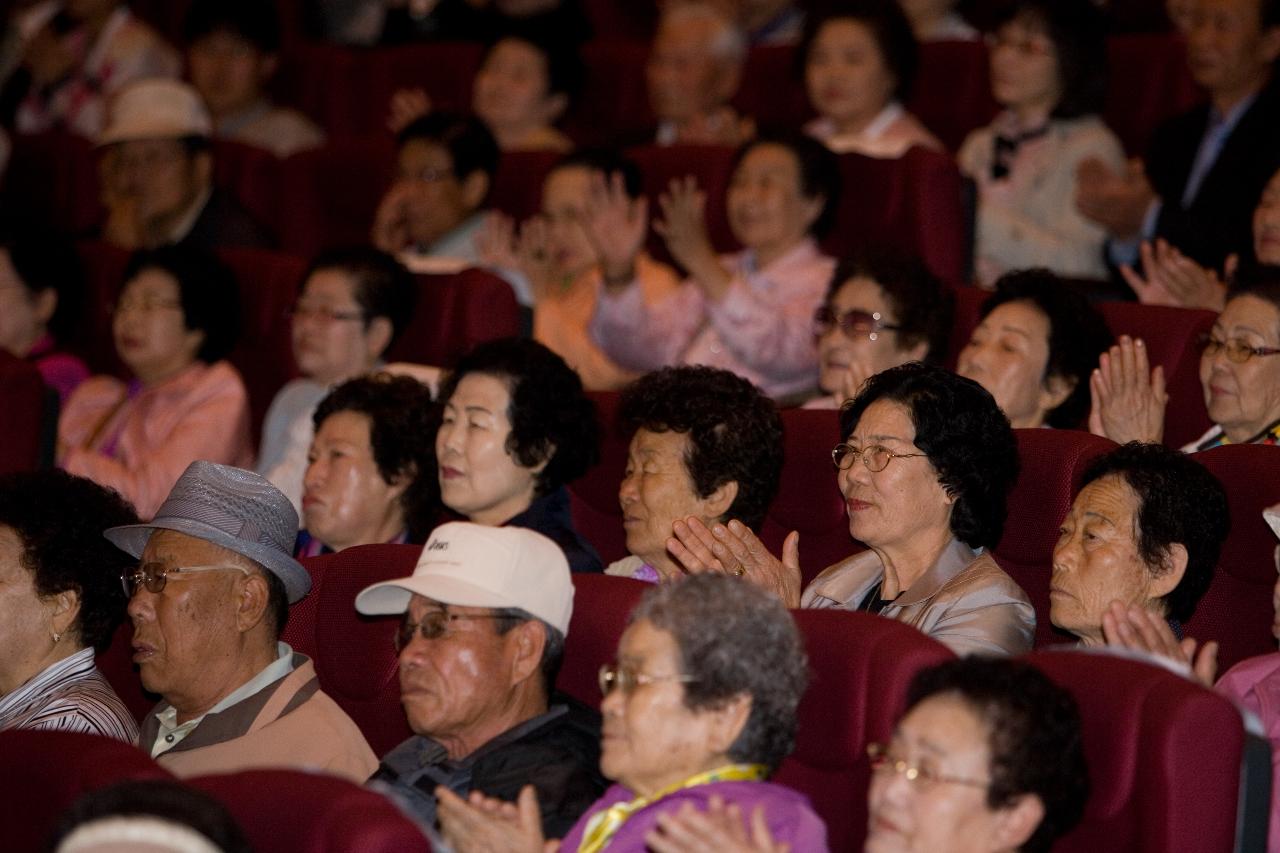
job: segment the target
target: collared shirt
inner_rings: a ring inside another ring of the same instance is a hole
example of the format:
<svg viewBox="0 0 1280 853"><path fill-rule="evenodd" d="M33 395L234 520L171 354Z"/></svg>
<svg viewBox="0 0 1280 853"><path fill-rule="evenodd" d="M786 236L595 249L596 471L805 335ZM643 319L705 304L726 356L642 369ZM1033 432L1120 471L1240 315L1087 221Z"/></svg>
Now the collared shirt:
<svg viewBox="0 0 1280 853"><path fill-rule="evenodd" d="M933 150L943 150L943 144L897 101L890 101L862 130L851 133L839 133L830 118L819 117L804 126L805 133L820 141L830 150L837 154L856 153L875 158L890 159L901 157L912 147L918 146Z"/></svg>
<svg viewBox="0 0 1280 853"><path fill-rule="evenodd" d="M151 757L155 758L178 744L197 727L207 714L220 712L253 695L293 671L293 651L287 643L277 642L277 658L251 679L230 693L200 716L182 723L177 723L177 709L169 704L154 714L159 723L159 732L151 751Z"/></svg>
<svg viewBox="0 0 1280 853"><path fill-rule="evenodd" d="M136 740L138 731L136 723L110 685L96 668L93 648L86 648L50 665L12 692L0 697L0 731L11 729L32 729L83 732L112 738L131 743Z"/></svg>
<svg viewBox="0 0 1280 853"><path fill-rule="evenodd" d="M212 187L207 187L197 196L192 205L176 220L168 235L170 243L179 243L191 232L212 196Z"/></svg>

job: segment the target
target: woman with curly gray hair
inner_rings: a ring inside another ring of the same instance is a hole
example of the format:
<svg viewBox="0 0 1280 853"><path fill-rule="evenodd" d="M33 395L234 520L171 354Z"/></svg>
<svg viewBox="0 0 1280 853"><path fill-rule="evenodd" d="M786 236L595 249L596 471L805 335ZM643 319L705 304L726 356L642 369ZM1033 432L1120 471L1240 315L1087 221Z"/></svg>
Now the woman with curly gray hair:
<svg viewBox="0 0 1280 853"><path fill-rule="evenodd" d="M807 663L801 637L789 613L775 597L737 578L706 574L655 587L643 597L619 643L617 663L601 667L603 729L601 771L616 783L581 817L562 842L563 851L642 852L668 816L692 807L703 811L714 804L730 804L745 812L757 813L774 839L798 851L827 851L825 826L800 793L765 781L794 746L797 709L807 682ZM531 789L525 790L516 809L491 802L466 802L441 790L440 815L446 837L459 853L494 849L543 851L543 842Z"/></svg>

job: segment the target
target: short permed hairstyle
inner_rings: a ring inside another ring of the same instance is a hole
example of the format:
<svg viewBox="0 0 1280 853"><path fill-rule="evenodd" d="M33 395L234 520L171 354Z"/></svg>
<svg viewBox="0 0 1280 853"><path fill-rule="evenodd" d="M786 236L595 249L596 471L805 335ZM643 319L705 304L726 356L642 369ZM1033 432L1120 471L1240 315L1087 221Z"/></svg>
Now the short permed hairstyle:
<svg viewBox="0 0 1280 853"><path fill-rule="evenodd" d="M1052 111L1053 117L1067 119L1101 113L1105 105L1108 57L1106 45L1107 27L1105 15L1092 0L1018 0L1002 10L992 26L999 28L1014 20L1033 29L1042 29L1054 47L1057 57L1057 74L1061 94Z"/></svg>
<svg viewBox="0 0 1280 853"><path fill-rule="evenodd" d="M300 284L299 293L313 274L325 270L336 270L350 277L354 283L353 296L362 311L366 328L373 319L383 317L391 322L393 329L388 348L399 338L411 319L416 299L417 289L413 275L394 256L370 246L357 246L322 251L314 258Z"/></svg>
<svg viewBox="0 0 1280 853"><path fill-rule="evenodd" d="M351 379L334 388L318 405L313 415L314 428L318 432L325 420L337 413L347 411L364 415L369 419L371 448L382 479L388 484L400 477L410 477L409 483L399 499L410 541L424 542L436 522L440 505L434 441L440 419L440 408L425 385L410 377L377 373Z"/></svg>
<svg viewBox="0 0 1280 853"><path fill-rule="evenodd" d="M261 0L191 0L183 25L183 38L185 45L189 47L198 40L215 33L226 32L243 39L265 54L279 53L281 43L281 26L275 3L268 3Z"/></svg>
<svg viewBox="0 0 1280 853"><path fill-rule="evenodd" d="M1230 284L1226 298L1228 302L1240 296L1252 296L1268 303L1278 312L1280 312L1280 266L1255 263L1248 263L1243 265ZM1280 328L1276 328L1275 332L1280 337Z"/></svg>
<svg viewBox="0 0 1280 853"><path fill-rule="evenodd" d="M117 493L84 478L53 468L38 471L8 474L0 478L0 526L11 528L21 542L20 564L31 573L36 594L45 598L69 590L77 592L81 606L73 629L83 645L101 651L106 648L124 616L127 603L120 577L137 566L137 560L111 544L102 534L107 528L139 523L133 508Z"/></svg>
<svg viewBox="0 0 1280 853"><path fill-rule="evenodd" d="M823 27L829 22L847 20L860 24L869 31L882 58L884 66L894 78L893 99L903 103L910 98L919 68L919 48L909 21L897 0L855 0L837 5L820 16L812 16L807 22L797 52L797 59L801 72L807 65L813 44Z"/></svg>
<svg viewBox="0 0 1280 853"><path fill-rule="evenodd" d="M201 362L211 364L228 356L236 345L240 324L240 305L239 290L234 273L212 253L192 246L168 245L159 248L135 252L128 262L124 278L126 284L147 270L158 270L172 277L177 282L185 326L188 330L204 332L204 339L195 355Z"/></svg>
<svg viewBox="0 0 1280 853"><path fill-rule="evenodd" d="M21 221L15 216L8 216L0 225L0 251L6 252L16 275L30 297L34 298L46 291L53 290L57 296L57 304L53 315L48 323L48 331L59 343L69 343L84 301L84 271L73 245L56 232Z"/></svg>
<svg viewBox="0 0 1280 853"><path fill-rule="evenodd" d="M864 385L859 394L840 409L841 440L848 440L868 406L881 399L905 406L915 428L915 445L926 454L941 484L954 499L950 523L953 535L973 548L992 548L999 542L1005 521L1007 498L1019 472L1019 460L1016 441L1010 423L989 392L976 383L937 366L914 362L876 373Z"/></svg>
<svg viewBox="0 0 1280 853"><path fill-rule="evenodd" d="M1048 357L1041 383L1054 376L1072 383L1071 393L1059 405L1047 413L1046 420L1052 427L1070 429L1078 427L1087 414L1090 406L1089 378L1100 357L1112 344L1113 338L1104 318L1081 294L1069 288L1061 278L1047 269L1036 268L1007 273L996 282L995 292L984 301L978 319L983 320L1001 305L1016 302L1028 302L1043 314L1049 322Z"/></svg>
<svg viewBox="0 0 1280 853"><path fill-rule="evenodd" d="M833 226L838 209L842 182L839 160L826 146L805 134L793 131L764 131L735 150L731 164L731 174L736 172L747 155L758 146L777 145L789 151L797 162L801 196L807 199L823 198L822 209L808 230L812 236L821 237Z"/></svg>
<svg viewBox="0 0 1280 853"><path fill-rule="evenodd" d="M1159 445L1131 442L1096 459L1084 472L1081 488L1106 476L1118 476L1137 496L1137 545L1139 556L1153 574L1161 574L1171 545L1182 544L1187 551L1187 564L1181 582L1161 599L1167 616L1184 623L1190 618L1198 602L1210 585L1221 550L1230 528L1230 518L1226 492L1214 475L1188 455Z"/></svg>
<svg viewBox="0 0 1280 853"><path fill-rule="evenodd" d="M790 613L777 597L737 577L707 573L688 576L675 582L658 585L647 591L627 622L632 625L644 621L672 635L678 650L681 673L692 679L684 685L684 705L691 710L717 709L740 695L751 698L751 711L745 726L728 751L734 762L761 763L773 772L794 747L798 705L808 684L808 664L802 637Z"/></svg>
<svg viewBox="0 0 1280 853"><path fill-rule="evenodd" d="M480 344L463 357L441 385L439 399L447 404L464 376L474 373L495 377L505 382L510 396L507 415L512 427L505 448L520 465L531 468L545 461L546 465L536 477L535 496L546 495L579 477L598 461L600 428L595 405L585 394L579 376L559 356L541 343L525 338L506 338Z"/></svg>
<svg viewBox="0 0 1280 853"><path fill-rule="evenodd" d="M783 430L780 416L772 400L745 379L729 371L705 366L667 367L641 377L624 390L618 415L631 433L641 428L653 433L674 432L688 436L688 450L683 461L697 496L704 498L729 481L738 483L737 495L721 520L737 519L757 531L779 486L783 461Z"/></svg>
<svg viewBox="0 0 1280 853"><path fill-rule="evenodd" d="M911 349L923 341L928 345L924 361L940 364L946 356L952 320L954 299L949 291L917 256L889 246L879 245L864 248L854 255L839 262L829 285L825 300L829 306L839 290L852 278L868 278L877 284L890 304L897 319L897 339L902 350Z"/></svg>
<svg viewBox="0 0 1280 853"><path fill-rule="evenodd" d="M1032 835L1019 849L1025 853L1048 853L1054 841L1080 822L1090 789L1078 707L1070 692L1054 683L1031 664L1006 658L971 656L934 665L917 673L908 690L908 712L930 697L956 696L982 721L988 736L991 781L987 791L987 806L993 810L1009 806L1020 796L1031 794L1040 799L1045 813Z"/></svg>
<svg viewBox="0 0 1280 853"><path fill-rule="evenodd" d="M461 180L478 171L487 176L491 181L497 169L500 154L496 141L484 124L474 117L441 111L430 113L415 120L400 130L397 136L397 147L401 148L416 140L441 146L449 153L455 178Z"/></svg>

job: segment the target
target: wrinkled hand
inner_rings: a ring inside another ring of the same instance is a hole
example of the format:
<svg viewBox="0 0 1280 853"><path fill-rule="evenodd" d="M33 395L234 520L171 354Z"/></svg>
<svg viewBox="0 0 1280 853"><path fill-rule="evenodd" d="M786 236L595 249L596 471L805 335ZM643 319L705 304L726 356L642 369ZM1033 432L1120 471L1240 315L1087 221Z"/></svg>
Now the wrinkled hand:
<svg viewBox="0 0 1280 853"><path fill-rule="evenodd" d="M1203 308L1220 312L1225 304L1225 284L1214 271L1200 266L1161 238L1153 245L1145 240L1141 246L1143 274L1139 274L1128 264L1121 266L1121 273L1141 303L1193 308ZM1235 267L1235 255L1228 262L1228 271Z"/></svg>
<svg viewBox="0 0 1280 853"><path fill-rule="evenodd" d="M1101 355L1099 365L1090 376L1092 407L1089 419L1089 431L1122 444L1131 441L1158 443L1163 437L1164 415L1168 400L1162 366L1149 369L1147 350L1142 340L1121 336L1117 344Z"/></svg>
<svg viewBox="0 0 1280 853"><path fill-rule="evenodd" d="M1212 640L1200 646L1194 638L1186 638L1179 641L1163 617L1136 605L1126 606L1119 601L1113 601L1103 613L1102 621L1103 633L1108 645L1143 652L1164 658L1185 667L1189 675L1206 687L1213 688L1216 676L1218 644Z"/></svg>
<svg viewBox="0 0 1280 853"><path fill-rule="evenodd" d="M393 254L397 254L409 246L412 240L409 222L409 202L417 190L412 181L397 181L386 193L378 206L371 231L371 240L378 249Z"/></svg>
<svg viewBox="0 0 1280 853"><path fill-rule="evenodd" d="M598 258L606 283L621 282L624 286L634 278L636 260L646 240L648 224L648 200L642 195L634 200L628 197L623 176L619 171L607 176L600 171L591 176L582 227Z"/></svg>
<svg viewBox="0 0 1280 853"><path fill-rule="evenodd" d="M1118 174L1097 158L1086 158L1077 169L1076 206L1081 215L1099 224L1114 238L1124 240L1133 239L1140 234L1147 209L1156 197L1146 177L1141 159L1130 160L1123 174Z"/></svg>
<svg viewBox="0 0 1280 853"><path fill-rule="evenodd" d="M784 541L782 560L774 557L755 534L739 521L733 520L726 524L715 523L710 529L698 518L691 516L673 523L673 536L667 540L667 549L674 559L689 573L713 572L739 576L775 594L791 609L800 605L801 581L798 550L799 533L793 530Z"/></svg>
<svg viewBox="0 0 1280 853"><path fill-rule="evenodd" d="M473 791L466 801L441 785L434 790L438 801L438 814L443 836L457 853L544 853L545 846L536 794L532 785L526 785L521 790L516 803L505 802Z"/></svg>
<svg viewBox="0 0 1280 853"><path fill-rule="evenodd" d="M428 115L432 110L432 104L430 98L422 88L402 88L393 93L389 103L389 113L386 122L387 128L393 133L398 133L418 118Z"/></svg>
<svg viewBox="0 0 1280 853"><path fill-rule="evenodd" d="M761 805L752 811L749 834L739 806L735 804L726 805L718 796L712 796L705 812L699 810L691 803L686 803L676 811L660 814L657 819L658 826L646 835L646 844L656 853L788 853L790 845L773 840Z"/></svg>
<svg viewBox="0 0 1280 853"><path fill-rule="evenodd" d="M713 299L720 294L714 292L715 278L713 271L718 271L727 286L728 275L721 266L707 231L705 219L706 194L698 188L695 177L672 180L667 192L659 197L662 219L654 222L654 230L662 236L671 255Z"/></svg>

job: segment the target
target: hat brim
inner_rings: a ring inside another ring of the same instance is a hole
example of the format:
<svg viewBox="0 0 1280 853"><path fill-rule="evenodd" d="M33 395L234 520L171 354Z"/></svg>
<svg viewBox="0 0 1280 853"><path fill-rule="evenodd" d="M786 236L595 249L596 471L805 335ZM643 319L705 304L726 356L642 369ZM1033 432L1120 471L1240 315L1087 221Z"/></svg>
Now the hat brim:
<svg viewBox="0 0 1280 853"><path fill-rule="evenodd" d="M368 615L400 614L406 612L412 595L417 594L448 605L499 608L520 607L519 603L515 602L504 596L455 578L428 574L381 582L367 587L356 596L355 605L358 612Z"/></svg>
<svg viewBox="0 0 1280 853"><path fill-rule="evenodd" d="M135 558L140 558L150 536L157 530L171 530L213 543L257 562L282 581L289 604L295 603L307 595L311 588L311 578L306 569L294 558L271 547L232 536L210 525L189 519L157 517L148 523L113 527L104 531L104 536L115 545Z"/></svg>

